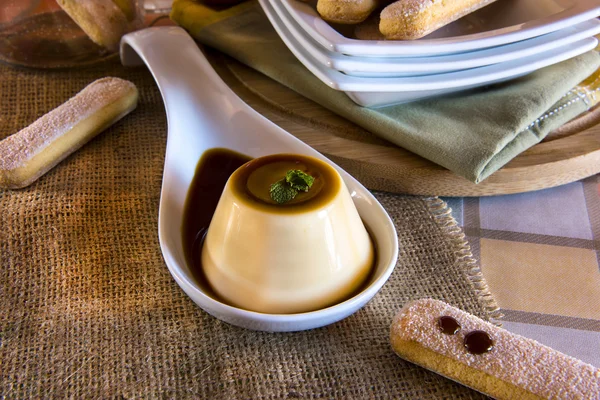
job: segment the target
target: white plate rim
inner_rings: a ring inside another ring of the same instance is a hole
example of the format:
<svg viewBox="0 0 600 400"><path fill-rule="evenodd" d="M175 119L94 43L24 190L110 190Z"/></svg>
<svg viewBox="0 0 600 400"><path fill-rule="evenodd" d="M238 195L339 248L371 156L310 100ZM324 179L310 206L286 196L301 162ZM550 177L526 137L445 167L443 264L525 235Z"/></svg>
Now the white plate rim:
<svg viewBox="0 0 600 400"><path fill-rule="evenodd" d="M294 0L275 0L281 2L300 27L318 43L330 51L355 56L376 56L383 57L446 54L462 52L497 46L531 38L556 31L575 24L600 16L600 5L594 0L579 0L561 12L528 22L490 31L448 38L422 39L415 41L386 41L350 39L343 36L325 22L309 4Z"/></svg>
<svg viewBox="0 0 600 400"><path fill-rule="evenodd" d="M471 52L427 57L410 57L378 58L359 56L349 56L332 52L318 45L311 37L303 35L300 27L287 11L277 0L269 0L275 12L286 26L290 34L322 65L348 74L373 73L383 73L390 74L399 73L409 75L422 75L448 72L490 65L542 53L595 35L600 33L600 20L596 19L589 20L542 36L497 47L484 49Z"/></svg>
<svg viewBox="0 0 600 400"><path fill-rule="evenodd" d="M258 0L271 23L285 44L301 63L307 68L319 79L333 89L348 92L395 92L455 89L504 80L514 77L521 76L539 69L579 55L596 47L598 40L593 37L543 53L533 56L498 64L455 72L415 77L391 78L367 78L345 75L338 71L320 65L297 41L290 33L276 14L268 0Z"/></svg>

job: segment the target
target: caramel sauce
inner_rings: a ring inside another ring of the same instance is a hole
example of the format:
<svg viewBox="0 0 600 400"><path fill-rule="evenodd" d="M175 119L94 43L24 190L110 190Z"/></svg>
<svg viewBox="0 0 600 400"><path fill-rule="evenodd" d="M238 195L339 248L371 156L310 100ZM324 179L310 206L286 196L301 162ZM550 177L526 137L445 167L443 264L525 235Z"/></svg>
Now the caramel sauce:
<svg viewBox="0 0 600 400"><path fill-rule="evenodd" d="M483 331L479 330L475 330L467 334L464 339L464 343L465 347L469 353L478 355L486 353L492 350L494 343L489 334Z"/></svg>
<svg viewBox="0 0 600 400"><path fill-rule="evenodd" d="M438 326L441 332L448 335L454 335L460 331L461 327L457 321L453 317L447 316L443 316L438 319Z"/></svg>
<svg viewBox="0 0 600 400"><path fill-rule="evenodd" d="M234 181L233 189L235 194L248 205L270 213L286 214L312 211L322 207L332 200L339 192L341 183L334 169L324 162L313 158L294 154L276 154L255 159L238 170L232 177ZM283 204L278 204L270 198L270 185L285 177L286 172L295 169L300 170L315 178L313 185L307 192L301 192L292 200Z"/></svg>
<svg viewBox="0 0 600 400"><path fill-rule="evenodd" d="M203 241L224 188L227 181L234 171L252 159L248 156L225 149L210 149L203 154L197 166L196 171L188 192L184 208L184 215L182 227L183 247L186 260L196 279L205 289L210 288L202 271L199 255L201 251Z"/></svg>
<svg viewBox="0 0 600 400"><path fill-rule="evenodd" d="M466 334L464 338L464 346L469 353L477 355L486 353L492 350L494 343L488 333L480 330L476 330ZM442 316L438 318L438 326L441 332L448 335L455 335L460 331L461 327L457 320L450 316Z"/></svg>

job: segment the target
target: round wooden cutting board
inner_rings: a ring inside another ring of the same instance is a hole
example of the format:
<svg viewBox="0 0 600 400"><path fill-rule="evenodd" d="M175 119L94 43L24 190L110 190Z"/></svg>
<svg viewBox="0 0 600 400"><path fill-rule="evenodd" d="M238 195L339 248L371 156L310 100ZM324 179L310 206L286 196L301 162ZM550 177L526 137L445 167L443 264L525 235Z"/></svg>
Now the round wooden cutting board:
<svg viewBox="0 0 600 400"><path fill-rule="evenodd" d="M372 134L256 71L218 52L208 49L206 54L216 71L233 90L249 105L266 117L335 162L355 177L369 189L420 195L453 196L485 196L525 192L552 187L582 179L600 172L600 118L599 113L586 113L550 135L546 140L521 154L481 183L475 184L433 163L377 137Z"/></svg>

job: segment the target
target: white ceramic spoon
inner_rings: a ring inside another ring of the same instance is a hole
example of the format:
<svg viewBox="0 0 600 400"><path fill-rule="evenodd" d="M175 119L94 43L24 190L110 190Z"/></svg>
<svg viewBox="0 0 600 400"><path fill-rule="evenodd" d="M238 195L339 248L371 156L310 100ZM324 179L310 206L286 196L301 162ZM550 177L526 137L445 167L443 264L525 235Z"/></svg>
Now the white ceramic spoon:
<svg viewBox="0 0 600 400"><path fill-rule="evenodd" d="M319 153L256 112L237 97L212 68L192 38L180 27L158 27L135 32L124 36L121 43L121 60L124 65L146 64L156 80L164 101L168 120L168 136L158 223L160 245L166 264L177 283L193 301L210 314L226 322L251 329L273 331L294 331L315 328L332 323L348 316L366 304L377 292L389 277L397 261L398 245L395 228L387 213L369 191L353 178ZM320 158L335 166L343 177L361 217L370 230L377 245L378 259L374 274L368 286L353 298L328 308L308 313L282 315L256 313L229 306L208 296L202 286L195 281L184 256L182 233L184 203L198 162L204 152L212 148L226 148L254 157L278 153L291 153L304 154Z"/></svg>

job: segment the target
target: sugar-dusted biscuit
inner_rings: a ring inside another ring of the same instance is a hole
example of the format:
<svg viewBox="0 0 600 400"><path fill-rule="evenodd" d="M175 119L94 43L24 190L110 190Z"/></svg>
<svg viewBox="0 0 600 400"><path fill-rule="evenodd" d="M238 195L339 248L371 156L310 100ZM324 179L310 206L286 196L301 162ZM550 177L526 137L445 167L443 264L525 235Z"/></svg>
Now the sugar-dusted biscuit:
<svg viewBox="0 0 600 400"><path fill-rule="evenodd" d="M362 22L376 9L379 4L378 0L318 0L317 5L317 10L323 19L329 22L344 24L356 24Z"/></svg>
<svg viewBox="0 0 600 400"><path fill-rule="evenodd" d="M381 18L379 28L382 34L388 39L393 39L408 40L420 38L466 15L497 0L454 0L450 1L434 0L398 0L383 9L380 16Z"/></svg>
<svg viewBox="0 0 600 400"><path fill-rule="evenodd" d="M143 22L141 14L134 0L56 0L59 5L95 43L111 51L117 51L122 36L127 33L143 27Z"/></svg>
<svg viewBox="0 0 600 400"><path fill-rule="evenodd" d="M512 333L438 300L423 299L407 303L394 319L391 328L391 342L393 350L402 358L498 399L600 399L600 369L543 345L535 341Z"/></svg>
<svg viewBox="0 0 600 400"><path fill-rule="evenodd" d="M46 114L24 129L0 141L0 188L16 189L28 186L99 133L132 111L137 106L138 92L134 84L122 79L109 77L100 79L93 82L65 103Z"/></svg>

